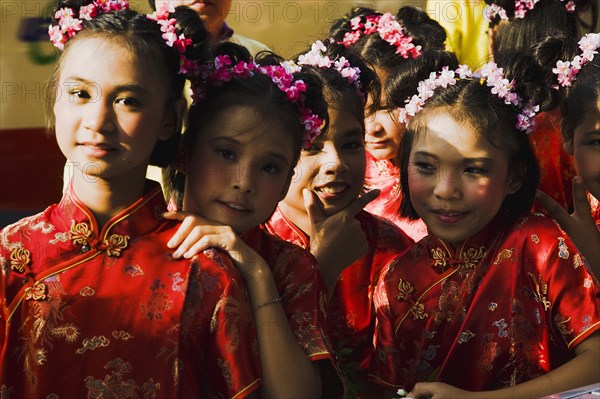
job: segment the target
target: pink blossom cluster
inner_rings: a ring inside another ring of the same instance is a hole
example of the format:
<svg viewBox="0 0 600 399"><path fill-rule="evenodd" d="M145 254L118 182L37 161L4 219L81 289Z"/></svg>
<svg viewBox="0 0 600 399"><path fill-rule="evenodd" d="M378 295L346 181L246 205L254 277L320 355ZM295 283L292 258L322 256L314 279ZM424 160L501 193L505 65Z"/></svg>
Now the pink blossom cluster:
<svg viewBox="0 0 600 399"><path fill-rule="evenodd" d="M489 5L484 8L483 13L484 19L488 22L493 21L497 16L504 20L509 20L506 10L498 5L494 3ZM528 11L533 10L536 4L540 0L515 0L515 6L514 17L520 19L524 18ZM562 2L566 1L565 8L571 13L575 12L575 2L572 0L561 0Z"/></svg>
<svg viewBox="0 0 600 399"><path fill-rule="evenodd" d="M559 84L564 87L570 87L575 79L581 68L587 63L593 60L598 48L600 47L600 33L589 33L582 37L579 42L579 48L583 54L577 55L570 61L557 61L556 67L552 69L552 72L557 75L557 79Z"/></svg>
<svg viewBox="0 0 600 399"><path fill-rule="evenodd" d="M399 118L401 122L408 123L409 119L422 109L426 101L433 96L435 90L440 87L444 88L455 85L457 81L461 79L476 78L481 79L486 82L486 86L490 88L491 93L503 100L505 104L521 108L522 112L517 117L516 128L529 134L533 129L534 125L533 118L539 110L539 106L532 103L523 106L523 102L517 93L513 91L515 84L514 79L508 82L503 73L503 69L498 67L493 61L485 64L477 73L473 73L467 65L460 65L458 69L454 70L450 70L447 66L442 68L441 72L432 72L428 78L418 83L417 94L405 101L406 107L399 109Z"/></svg>
<svg viewBox="0 0 600 399"><path fill-rule="evenodd" d="M78 18L75 17L75 13L73 9L69 7L62 8L55 13L54 17L58 21L58 25L50 25L48 31L50 39L54 46L62 51L67 41L83 29L83 20L90 20L100 14L129 8L128 0L97 0L87 5L80 7L79 11Z"/></svg>
<svg viewBox="0 0 600 399"><path fill-rule="evenodd" d="M351 31L346 33L343 39L340 43L347 47L355 43L360 39L361 35L368 35L378 33L380 37L391 45L396 47L396 53L405 58L415 58L421 55L421 46L415 46L412 42L413 38L406 34L402 26L395 18L390 12L380 15L367 15L363 24L361 17L352 18L350 22L351 26Z"/></svg>
<svg viewBox="0 0 600 399"><path fill-rule="evenodd" d="M293 73L299 72L301 68L291 61L286 61L278 65L259 66L253 61L248 62L240 61L234 65L229 55L218 55L213 62L200 66L199 81L193 89L193 96L195 103L204 100L202 85L211 85L218 86L233 79L240 79L250 77L257 73L267 75L271 80L285 95L286 99L298 107L298 116L301 124L304 128L303 143L303 148L309 148L314 140L321 132L324 121L309 108L304 105L305 94L307 89L305 81L294 78Z"/></svg>
<svg viewBox="0 0 600 399"><path fill-rule="evenodd" d="M168 46L176 49L180 57L180 65L179 74L187 76L191 80L199 74L199 66L197 61L188 59L186 56L186 51L187 47L193 44L191 38L186 38L184 34L177 35L176 24L177 20L169 16L176 11L171 3L168 2L163 4L159 10L147 15L149 19L156 21L163 33L162 36Z"/></svg>
<svg viewBox="0 0 600 399"><path fill-rule="evenodd" d="M361 97L363 94L361 89L360 74L361 70L357 67L352 67L349 61L343 56L336 59L331 59L323 53L326 52L326 47L322 41L318 40L312 44L310 51L298 57L298 64L303 65L310 65L322 68L332 68L339 72L342 76L348 80L350 84L354 84Z"/></svg>

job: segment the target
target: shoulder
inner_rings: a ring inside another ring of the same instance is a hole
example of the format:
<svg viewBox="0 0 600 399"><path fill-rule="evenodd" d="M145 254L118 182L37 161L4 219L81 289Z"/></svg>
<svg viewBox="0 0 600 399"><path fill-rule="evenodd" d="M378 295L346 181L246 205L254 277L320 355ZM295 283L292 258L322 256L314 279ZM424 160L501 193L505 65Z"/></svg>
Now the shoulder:
<svg viewBox="0 0 600 399"><path fill-rule="evenodd" d="M0 249L3 251L7 250L14 246L25 247L33 242L40 240L43 235L54 233L56 228L51 222L50 215L57 205L52 205L45 210L37 214L23 218L14 223L6 226L0 230ZM25 234L28 238L22 241Z"/></svg>
<svg viewBox="0 0 600 399"><path fill-rule="evenodd" d="M411 245L414 241L401 229L391 222L383 218L363 210L356 215L357 220L361 223L361 227L369 242L375 242L380 243L385 246L390 245L399 248L404 249Z"/></svg>

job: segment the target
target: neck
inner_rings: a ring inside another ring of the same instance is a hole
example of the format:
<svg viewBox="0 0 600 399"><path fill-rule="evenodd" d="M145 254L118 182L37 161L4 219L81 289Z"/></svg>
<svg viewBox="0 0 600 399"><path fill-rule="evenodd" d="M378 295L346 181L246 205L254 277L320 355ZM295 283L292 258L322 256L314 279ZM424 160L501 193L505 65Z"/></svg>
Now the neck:
<svg viewBox="0 0 600 399"><path fill-rule="evenodd" d="M145 174L137 176L119 176L109 180L94 176L83 175L73 177L72 183L74 192L77 196L94 214L101 229L113 216L125 209L137 200L144 194L146 181Z"/></svg>
<svg viewBox="0 0 600 399"><path fill-rule="evenodd" d="M306 211L303 211L288 205L284 200L279 203L279 208L286 218L290 220L296 226L301 229L304 233L310 237L311 227L310 220Z"/></svg>

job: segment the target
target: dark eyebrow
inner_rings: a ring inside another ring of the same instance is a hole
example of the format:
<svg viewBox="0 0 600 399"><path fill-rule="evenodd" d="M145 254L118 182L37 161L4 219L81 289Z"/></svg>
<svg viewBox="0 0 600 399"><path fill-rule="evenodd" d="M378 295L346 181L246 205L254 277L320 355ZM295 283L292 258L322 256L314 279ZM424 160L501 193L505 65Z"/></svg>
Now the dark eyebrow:
<svg viewBox="0 0 600 399"><path fill-rule="evenodd" d="M131 84L113 85L116 92L130 91L142 94L149 95L149 92L143 86L133 83L129 83ZM88 80L84 78L76 76L70 76L65 79L65 82L75 82L82 83L88 85L96 86L96 83Z"/></svg>
<svg viewBox="0 0 600 399"><path fill-rule="evenodd" d="M463 159L461 163L463 164L478 163L493 163L494 161L493 159L485 157L478 157L474 158L467 158ZM429 157L436 159L438 159L439 158L435 155L425 151L418 151L414 153L417 155Z"/></svg>
<svg viewBox="0 0 600 399"><path fill-rule="evenodd" d="M589 136L596 135L600 135L600 129L594 129L590 131L588 131L584 133L583 134L584 137Z"/></svg>
<svg viewBox="0 0 600 399"><path fill-rule="evenodd" d="M233 138L229 137L217 136L219 137L210 138L209 143L214 145L215 143L224 142L225 142L238 147L242 146L242 144L238 141ZM280 153L271 151L271 152L266 153L266 156L269 157L277 158L278 159L286 165L290 163L288 159Z"/></svg>
<svg viewBox="0 0 600 399"><path fill-rule="evenodd" d="M364 136L364 131L360 129L353 129L344 133L344 137L359 136Z"/></svg>

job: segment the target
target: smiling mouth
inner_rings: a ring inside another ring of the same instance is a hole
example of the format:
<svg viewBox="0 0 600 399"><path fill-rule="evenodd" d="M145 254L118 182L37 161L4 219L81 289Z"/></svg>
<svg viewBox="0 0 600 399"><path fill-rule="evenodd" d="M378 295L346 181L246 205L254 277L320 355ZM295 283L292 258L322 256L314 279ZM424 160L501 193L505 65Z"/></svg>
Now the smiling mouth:
<svg viewBox="0 0 600 399"><path fill-rule="evenodd" d="M240 212L251 212L251 209L248 207L238 203L223 201L217 201L221 204L235 211Z"/></svg>

